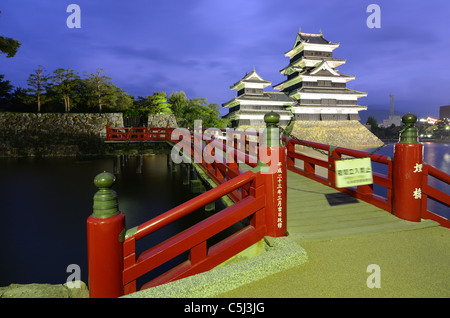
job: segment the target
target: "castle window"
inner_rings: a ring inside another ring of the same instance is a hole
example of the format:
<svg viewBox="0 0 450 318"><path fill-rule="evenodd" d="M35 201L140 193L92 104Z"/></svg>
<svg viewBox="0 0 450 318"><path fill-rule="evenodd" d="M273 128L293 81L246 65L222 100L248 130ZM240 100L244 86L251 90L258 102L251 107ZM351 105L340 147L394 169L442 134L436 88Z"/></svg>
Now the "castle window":
<svg viewBox="0 0 450 318"><path fill-rule="evenodd" d="M332 85L331 81L318 80L318 86L321 87L331 87Z"/></svg>
<svg viewBox="0 0 450 318"><path fill-rule="evenodd" d="M325 105L336 105L336 99L324 99L320 100L323 102L320 104Z"/></svg>

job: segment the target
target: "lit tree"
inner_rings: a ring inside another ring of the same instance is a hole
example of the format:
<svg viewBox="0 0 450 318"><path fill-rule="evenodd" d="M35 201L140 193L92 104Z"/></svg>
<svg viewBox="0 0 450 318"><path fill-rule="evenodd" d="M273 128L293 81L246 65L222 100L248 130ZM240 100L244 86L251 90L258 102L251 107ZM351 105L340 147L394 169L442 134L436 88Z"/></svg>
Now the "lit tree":
<svg viewBox="0 0 450 318"><path fill-rule="evenodd" d="M89 85L94 87L95 95L98 103L99 111L100 112L102 112L102 107L104 104L104 97L109 93L111 93L111 86L109 82L111 78L104 75L104 70L102 69L98 69L97 68L96 73L91 73L86 81Z"/></svg>
<svg viewBox="0 0 450 318"><path fill-rule="evenodd" d="M37 105L39 113L41 110L42 99L42 95L45 90L45 87L49 78L48 76L43 73L45 69L40 65L39 64L38 69L34 70L34 73L30 75L27 81L30 88L26 91L33 93L33 94L36 98Z"/></svg>
<svg viewBox="0 0 450 318"><path fill-rule="evenodd" d="M71 106L71 98L74 94L74 89L76 84L79 79L78 73L76 73L70 68L64 69L60 68L56 70L55 69L54 74L55 74L52 79L56 86L57 92L63 97L65 109L65 112L70 112Z"/></svg>

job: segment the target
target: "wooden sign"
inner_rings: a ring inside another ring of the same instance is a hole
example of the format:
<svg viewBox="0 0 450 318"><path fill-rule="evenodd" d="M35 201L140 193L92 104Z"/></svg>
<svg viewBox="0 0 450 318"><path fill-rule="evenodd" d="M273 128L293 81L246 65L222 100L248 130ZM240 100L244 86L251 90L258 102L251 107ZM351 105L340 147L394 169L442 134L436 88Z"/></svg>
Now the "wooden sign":
<svg viewBox="0 0 450 318"><path fill-rule="evenodd" d="M341 188L345 187L349 187L361 185L372 184L373 180L371 162L370 158L358 158L356 159L351 159L335 161L336 181L336 187Z"/></svg>

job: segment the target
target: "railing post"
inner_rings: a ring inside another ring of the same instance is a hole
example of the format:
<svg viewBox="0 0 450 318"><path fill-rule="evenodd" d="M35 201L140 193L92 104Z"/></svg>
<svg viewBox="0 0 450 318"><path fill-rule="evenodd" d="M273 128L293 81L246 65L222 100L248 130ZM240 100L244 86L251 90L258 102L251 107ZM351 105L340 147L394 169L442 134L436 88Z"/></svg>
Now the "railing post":
<svg viewBox="0 0 450 318"><path fill-rule="evenodd" d="M421 218L421 204L422 192L421 188L423 157L423 144L418 142L417 134L417 130L414 126L417 120L416 116L409 113L402 117L402 121L404 125L400 133L400 137L399 142L395 144L394 149L393 172L392 199L392 210L393 214L402 219L411 221L420 222Z"/></svg>
<svg viewBox="0 0 450 318"><path fill-rule="evenodd" d="M266 124L265 134L262 146L260 144L258 165L261 166L261 175L264 182L266 202L265 214L266 232L266 236L279 237L287 235L287 226L286 222L287 210L286 206L287 200L287 181L286 148L281 145L280 139L280 132L278 126L280 117L277 113L271 112L264 116L264 120ZM270 167L264 167L264 164L268 164Z"/></svg>
<svg viewBox="0 0 450 318"><path fill-rule="evenodd" d="M106 126L106 140L109 141L111 140L111 133L110 126L108 123Z"/></svg>
<svg viewBox="0 0 450 318"><path fill-rule="evenodd" d="M100 189L94 196L93 214L87 220L88 267L88 276L89 293L91 298L115 298L123 295L123 285L122 281L123 265L123 243L125 231L125 215L118 210L118 205L116 192L110 189L115 181L115 176L107 172L104 172L97 175L94 180L94 184Z"/></svg>

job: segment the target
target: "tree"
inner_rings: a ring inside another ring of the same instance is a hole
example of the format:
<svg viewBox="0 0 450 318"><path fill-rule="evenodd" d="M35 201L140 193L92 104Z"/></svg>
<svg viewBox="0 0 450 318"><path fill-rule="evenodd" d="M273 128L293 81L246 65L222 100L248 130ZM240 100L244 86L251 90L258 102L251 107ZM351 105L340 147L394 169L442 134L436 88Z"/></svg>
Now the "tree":
<svg viewBox="0 0 450 318"><path fill-rule="evenodd" d="M111 78L104 75L104 70L102 69L97 69L95 73L91 73L86 81L88 84L94 87L95 94L98 105L99 112L102 112L102 107L104 104L104 99L111 91L111 86L109 82Z"/></svg>
<svg viewBox="0 0 450 318"><path fill-rule="evenodd" d="M115 111L126 110L133 106L133 97L122 90L109 81L109 77L100 78L100 86L95 76L96 74L91 74L89 78L79 80L75 90L78 101L76 107L71 109L81 112Z"/></svg>
<svg viewBox="0 0 450 318"><path fill-rule="evenodd" d="M65 69L61 68L54 71L54 75L52 78L53 83L56 84L56 91L63 99L65 108L65 112L70 112L71 108L71 100L74 96L75 92L74 87L78 84L79 78L78 73L76 73L70 68Z"/></svg>
<svg viewBox="0 0 450 318"><path fill-rule="evenodd" d="M371 125L371 129L376 128L374 127L378 128L378 124L376 119L372 116L369 116L367 119L366 124L367 124Z"/></svg>
<svg viewBox="0 0 450 318"><path fill-rule="evenodd" d="M181 122L185 120L185 113L189 104L189 101L186 96L185 92L181 91L179 92L172 92L169 97L169 102L172 106L172 111L177 120L177 122Z"/></svg>
<svg viewBox="0 0 450 318"><path fill-rule="evenodd" d="M172 110L177 120L178 125L182 127L194 127L194 120L202 120L202 127L206 128L210 127L221 128L227 127L230 123L227 119L220 118L219 105L215 104L208 104L208 103L206 98L201 98L187 99L186 94L183 91L179 92L174 92L170 95L169 100L172 105Z"/></svg>
<svg viewBox="0 0 450 318"><path fill-rule="evenodd" d="M27 91L32 93L35 96L37 105L37 112L41 112L42 95L45 90L45 87L49 78L49 76L48 76L43 73L45 69L40 65L39 64L38 69L34 70L34 73L30 75L27 81L30 87Z"/></svg>
<svg viewBox="0 0 450 318"><path fill-rule="evenodd" d="M152 95L148 95L145 97L138 96L137 100L135 102L135 109L139 109L146 110L148 114L170 114L172 113L171 109L171 105L168 101L165 92L156 92Z"/></svg>
<svg viewBox="0 0 450 318"><path fill-rule="evenodd" d="M0 75L0 109L7 109L10 105L12 95L11 92L13 90L13 86L11 85L9 80L4 80L4 75Z"/></svg>
<svg viewBox="0 0 450 318"><path fill-rule="evenodd" d="M148 99L149 103L150 114L170 114L172 113L171 109L171 105L169 103L165 92L156 92L151 96L147 96L147 101Z"/></svg>
<svg viewBox="0 0 450 318"><path fill-rule="evenodd" d="M208 104L206 98L196 98L189 100L189 104L185 108L184 117L185 123L184 121L183 126L193 128L195 120L202 120L202 128L225 128L229 123L228 119L219 118L220 114L219 109L219 105L215 104Z"/></svg>
<svg viewBox="0 0 450 318"><path fill-rule="evenodd" d="M433 134L434 137L440 139L450 139L450 126L447 118L443 120L438 122L434 125Z"/></svg>
<svg viewBox="0 0 450 318"><path fill-rule="evenodd" d="M0 36L0 51L5 54L7 54L6 58L10 58L13 57L17 53L18 49L21 45L22 44L18 41L8 37ZM1 10L0 13L1 15Z"/></svg>

